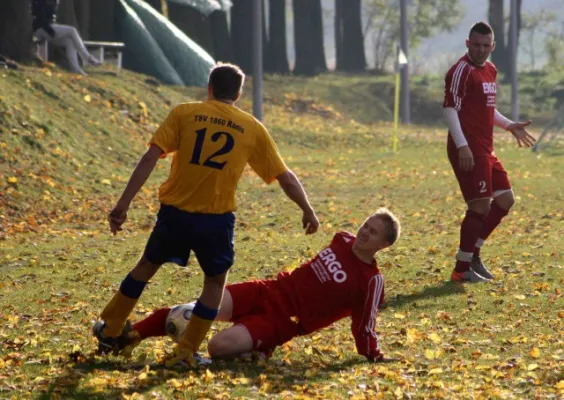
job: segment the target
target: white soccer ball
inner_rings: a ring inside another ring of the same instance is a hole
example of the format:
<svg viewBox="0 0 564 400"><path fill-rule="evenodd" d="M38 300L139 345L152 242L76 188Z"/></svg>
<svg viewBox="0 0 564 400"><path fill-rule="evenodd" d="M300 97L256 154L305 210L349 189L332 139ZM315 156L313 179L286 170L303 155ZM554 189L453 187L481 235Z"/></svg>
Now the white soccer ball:
<svg viewBox="0 0 564 400"><path fill-rule="evenodd" d="M175 306L170 310L167 316L166 321L166 331L167 335L177 342L181 339L183 335L189 320L190 320L195 304L193 303L188 303Z"/></svg>

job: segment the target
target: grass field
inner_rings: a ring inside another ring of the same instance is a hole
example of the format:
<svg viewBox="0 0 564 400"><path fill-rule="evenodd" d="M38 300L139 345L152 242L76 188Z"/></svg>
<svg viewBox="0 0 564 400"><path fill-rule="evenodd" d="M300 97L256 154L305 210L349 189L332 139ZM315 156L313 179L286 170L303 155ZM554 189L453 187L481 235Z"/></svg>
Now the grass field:
<svg viewBox="0 0 564 400"><path fill-rule="evenodd" d="M95 341L89 336L92 323L141 253L157 210L156 190L169 168L163 161L134 204L126 230L114 238L107 233L106 217L155 127L174 103L204 96L204 90L162 87L126 71L119 79L108 72L81 79L50 69L32 69L0 75L0 271L0 398L151 399L180 398L348 398L555 399L564 397L564 253L564 177L562 157L519 149L501 132L496 139L498 154L509 173L518 200L512 212L484 247L483 256L497 279L485 285L459 285L448 282L458 239L458 228L465 209L445 154L445 130L430 123L402 129L399 154L389 152L391 124L377 120L389 120L389 99L371 88L387 88L391 78L322 76L313 80L269 77L265 83L265 120L290 167L301 177L323 226L315 236L303 236L296 207L284 197L277 185L266 186L252 173L245 174L239 186L236 239L236 262L229 281L274 277L280 269L296 267L327 243L337 230L353 231L378 206L390 207L402 220L403 234L397 245L377 257L386 281L386 304L376 323L384 353L403 360L389 364L370 364L356 354L347 319L315 335L297 338L279 349L267 363L220 362L200 371L157 368L132 369L130 365L157 362L171 346L169 339L149 341L136 350L133 360L94 357ZM195 299L203 276L194 261L186 269L167 264L148 287L133 317L139 319L156 307ZM440 107L440 91L430 91L427 108ZM250 109L248 98L241 107Z"/></svg>

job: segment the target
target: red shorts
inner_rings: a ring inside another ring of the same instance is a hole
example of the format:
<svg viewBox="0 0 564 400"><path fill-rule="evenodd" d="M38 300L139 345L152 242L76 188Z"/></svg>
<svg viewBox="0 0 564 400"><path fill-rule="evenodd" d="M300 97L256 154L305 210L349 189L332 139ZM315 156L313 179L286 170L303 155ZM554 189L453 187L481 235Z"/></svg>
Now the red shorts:
<svg viewBox="0 0 564 400"><path fill-rule="evenodd" d="M462 171L459 166L458 151L454 146L448 146L448 157L459 184L461 191L466 202L477 199L495 197L497 191L501 191L510 190L511 188L507 173L499 160L495 155L474 157L474 168L470 171Z"/></svg>
<svg viewBox="0 0 564 400"><path fill-rule="evenodd" d="M233 300L233 309L231 321L236 325L242 325L248 330L252 338L254 350L266 352L271 352L276 347L290 340L294 337L300 335L301 329L298 324L290 318L293 314L290 303L288 302L277 281L269 280L258 280L229 285L225 288L229 291Z"/></svg>

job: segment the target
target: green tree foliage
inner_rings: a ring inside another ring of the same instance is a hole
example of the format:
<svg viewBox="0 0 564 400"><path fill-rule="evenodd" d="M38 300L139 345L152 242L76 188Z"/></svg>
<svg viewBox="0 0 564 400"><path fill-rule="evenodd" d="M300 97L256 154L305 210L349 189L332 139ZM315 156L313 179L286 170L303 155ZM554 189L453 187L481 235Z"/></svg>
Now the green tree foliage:
<svg viewBox="0 0 564 400"><path fill-rule="evenodd" d="M440 32L452 30L461 19L463 8L458 0L412 0L408 7L409 37L410 52L416 49L424 39ZM375 70L384 70L395 53L395 46L399 41L400 37L399 12L399 0L365 0L364 5L364 11L369 16L365 29L365 36L372 35L375 48Z"/></svg>
<svg viewBox="0 0 564 400"><path fill-rule="evenodd" d="M553 35L549 35L554 29L554 24L557 20L557 16L555 12L552 12L542 9L535 13L527 13L522 16L521 34L522 38L521 42L526 56L528 57L528 66L532 69L536 68L539 56L546 55L547 51L546 44L551 43ZM542 38L548 39L547 40L544 47L537 42Z"/></svg>
<svg viewBox="0 0 564 400"><path fill-rule="evenodd" d="M560 13L559 19L555 20L548 32L545 42L545 49L549 60L547 60L549 67L564 69L562 60L564 59L564 16Z"/></svg>

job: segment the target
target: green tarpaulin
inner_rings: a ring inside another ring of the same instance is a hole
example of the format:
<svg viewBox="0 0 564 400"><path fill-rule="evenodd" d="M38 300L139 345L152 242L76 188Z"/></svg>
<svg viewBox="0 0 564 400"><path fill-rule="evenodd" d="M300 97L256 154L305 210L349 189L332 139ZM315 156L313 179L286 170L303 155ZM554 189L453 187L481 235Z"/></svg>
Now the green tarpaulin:
<svg viewBox="0 0 564 400"><path fill-rule="evenodd" d="M119 21L118 28L122 40L125 44L123 64L126 68L153 76L157 78L165 83L183 86L184 82L173 66L172 66L156 41L133 9L126 4L125 0L119 0L121 7L119 7L118 16Z"/></svg>
<svg viewBox="0 0 564 400"><path fill-rule="evenodd" d="M125 0L130 7L134 10L158 45L172 66L186 85L203 86L207 85L207 80L210 68L215 64L214 59L204 50L167 19L156 11L148 4L140 0Z"/></svg>
<svg viewBox="0 0 564 400"><path fill-rule="evenodd" d="M168 3L173 3L188 6L193 8L197 10L205 16L208 16L215 11L221 10L227 12L232 5L232 2L229 0L168 0Z"/></svg>

